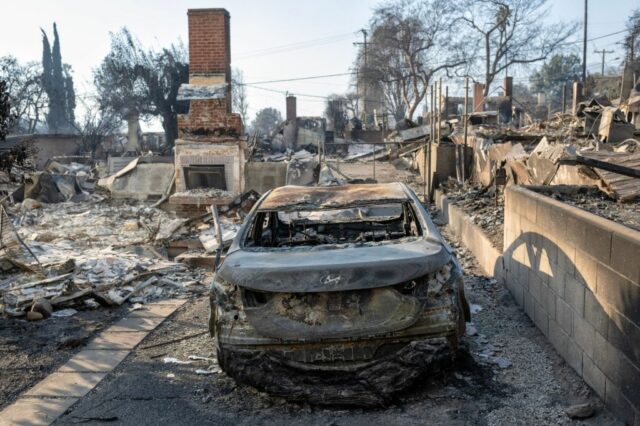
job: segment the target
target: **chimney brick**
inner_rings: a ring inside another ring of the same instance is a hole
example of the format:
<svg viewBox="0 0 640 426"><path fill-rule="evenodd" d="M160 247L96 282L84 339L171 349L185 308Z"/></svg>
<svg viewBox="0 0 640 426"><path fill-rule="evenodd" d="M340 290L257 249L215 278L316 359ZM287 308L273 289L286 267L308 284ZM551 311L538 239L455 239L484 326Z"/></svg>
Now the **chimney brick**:
<svg viewBox="0 0 640 426"><path fill-rule="evenodd" d="M231 81L230 29L230 16L227 10L219 8L211 9L188 9L190 74L224 74L227 82Z"/></svg>

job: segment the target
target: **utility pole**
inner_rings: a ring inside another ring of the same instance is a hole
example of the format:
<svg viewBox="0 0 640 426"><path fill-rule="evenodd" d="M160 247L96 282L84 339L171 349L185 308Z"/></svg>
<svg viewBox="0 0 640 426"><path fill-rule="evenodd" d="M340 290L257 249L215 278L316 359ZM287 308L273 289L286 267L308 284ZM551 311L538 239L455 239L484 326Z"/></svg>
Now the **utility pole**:
<svg viewBox="0 0 640 426"><path fill-rule="evenodd" d="M583 54L582 75L582 79L583 87L586 88L586 78L587 44L587 36L588 14L588 0L584 0L584 22L583 45Z"/></svg>
<svg viewBox="0 0 640 426"><path fill-rule="evenodd" d="M445 120L448 120L448 113L449 95L448 86L445 86L445 101L444 106L445 116Z"/></svg>
<svg viewBox="0 0 640 426"><path fill-rule="evenodd" d="M597 49L593 52L597 54L601 52L602 56L601 75L604 76L605 64L605 55L608 53L614 53L614 51L612 50L605 50L607 49L597 50Z"/></svg>
<svg viewBox="0 0 640 426"><path fill-rule="evenodd" d="M353 45L363 47L363 52L364 72L365 76L362 83L363 87L363 101L362 112L363 124L366 125L366 112L367 90L367 82L366 78L367 70L367 37L368 33L366 29L361 29L360 31L363 35L363 42L354 42ZM360 83L359 79L360 73L358 73L357 82L356 86L358 86Z"/></svg>
<svg viewBox="0 0 640 426"><path fill-rule="evenodd" d="M466 158L468 131L468 97L469 81L469 77L465 77L465 88L464 111L464 144L462 158L462 165L461 170L462 180L463 186L465 181L465 174Z"/></svg>
<svg viewBox="0 0 640 426"><path fill-rule="evenodd" d="M432 184L431 179L431 151L433 138L435 137L435 132L436 130L434 118L435 106L435 100L434 85L431 85L431 98L432 114L431 118L433 129L430 136L428 146L427 153L427 170L425 170L427 174L427 207L430 207L431 189Z"/></svg>

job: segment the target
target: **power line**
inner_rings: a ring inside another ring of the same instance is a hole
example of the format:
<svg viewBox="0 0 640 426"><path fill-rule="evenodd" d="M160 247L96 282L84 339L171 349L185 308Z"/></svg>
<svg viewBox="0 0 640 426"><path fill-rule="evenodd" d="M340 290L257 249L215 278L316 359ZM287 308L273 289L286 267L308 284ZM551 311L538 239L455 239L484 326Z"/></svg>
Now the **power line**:
<svg viewBox="0 0 640 426"><path fill-rule="evenodd" d="M236 59L243 59L274 54L282 53L290 51L303 49L334 43L354 37L355 33L351 32L338 35L300 42L263 49L259 49L242 53L236 56Z"/></svg>
<svg viewBox="0 0 640 426"><path fill-rule="evenodd" d="M329 74L312 76L292 78L277 80L262 81L247 83L240 83L237 85L267 84L287 82L307 80L337 77L342 76L355 75L355 73L349 72L350 73L345 73Z"/></svg>

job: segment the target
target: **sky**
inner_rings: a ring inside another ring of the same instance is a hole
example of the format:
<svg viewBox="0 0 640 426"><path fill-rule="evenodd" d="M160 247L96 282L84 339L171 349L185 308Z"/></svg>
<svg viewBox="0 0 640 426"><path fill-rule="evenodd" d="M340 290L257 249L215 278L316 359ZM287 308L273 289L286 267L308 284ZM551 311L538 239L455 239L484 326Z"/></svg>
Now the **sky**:
<svg viewBox="0 0 640 426"><path fill-rule="evenodd" d="M249 84L290 78L349 73L357 47L352 43L362 41L360 29L365 27L378 0L238 0L224 1L202 0L20 0L0 0L3 22L0 26L0 56L13 55L21 61L40 60L42 53L41 27L51 35L53 21L57 23L60 36L62 59L73 67L78 96L89 96L92 89L92 72L109 50L111 33L125 26L146 46L160 48L180 39L187 44L187 8L223 7L229 11L231 18L231 48L232 66L243 70L245 82ZM349 90L350 76L342 76L282 83L260 83L248 88L249 116L253 117L256 111L265 107L275 107L284 114L286 91L298 95L298 115L321 115L324 108L323 97L333 93L343 93ZM589 0L588 39L622 30L631 10L640 7L640 0ZM549 0L550 12L549 23L560 20L582 22L584 0ZM617 50L610 58L622 56L616 43L624 36L620 34L588 42L588 69L599 73L601 58L593 52L597 49ZM450 92L453 96L462 90L452 80ZM581 28L570 41L582 40ZM147 129L158 129L158 122L146 124ZM515 80L527 78L524 74L514 76Z"/></svg>

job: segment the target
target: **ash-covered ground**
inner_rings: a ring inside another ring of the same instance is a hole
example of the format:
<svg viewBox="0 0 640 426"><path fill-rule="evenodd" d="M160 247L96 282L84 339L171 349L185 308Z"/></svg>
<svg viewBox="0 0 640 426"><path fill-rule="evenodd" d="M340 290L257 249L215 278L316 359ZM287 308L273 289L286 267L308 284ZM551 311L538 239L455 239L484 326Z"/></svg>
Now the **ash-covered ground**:
<svg viewBox="0 0 640 426"><path fill-rule="evenodd" d="M213 340L207 335L208 299L201 298L189 303L155 331L106 379L55 423L59 426L81 422L95 423L108 421L118 424L247 424L378 425L400 424L493 425L550 425L575 424L565 413L566 407L589 402L595 409L594 416L581 422L587 425L618 424L590 389L560 357L533 324L517 306L506 288L480 273L471 254L458 244L444 229L444 234L456 251L466 271L465 285L473 316L465 341L468 350L453 369L433 377L426 377L416 386L400 395L391 406L372 409L319 408L303 404L293 404L257 391L251 387L238 385L218 369Z"/></svg>

